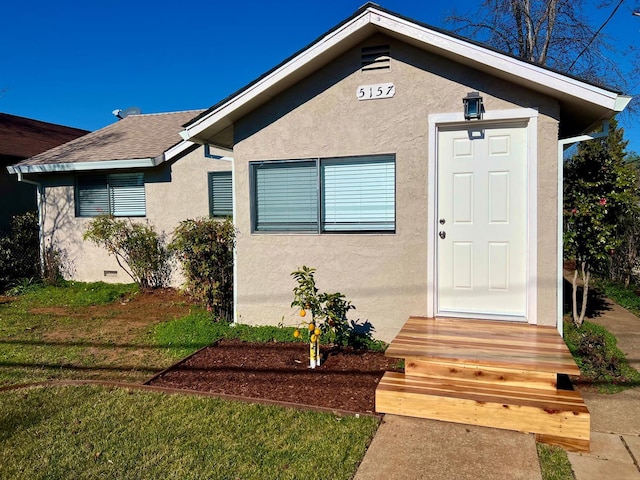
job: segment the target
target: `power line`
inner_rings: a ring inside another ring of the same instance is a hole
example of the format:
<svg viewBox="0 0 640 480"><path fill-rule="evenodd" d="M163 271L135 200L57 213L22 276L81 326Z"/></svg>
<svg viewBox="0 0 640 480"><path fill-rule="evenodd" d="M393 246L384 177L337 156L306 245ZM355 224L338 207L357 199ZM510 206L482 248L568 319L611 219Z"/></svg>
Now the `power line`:
<svg viewBox="0 0 640 480"><path fill-rule="evenodd" d="M620 0L620 1L607 19L600 27L595 33L589 42L572 63L567 71L570 72L577 61L587 50L602 30L608 23L613 17L617 11L624 1L625 0Z"/></svg>

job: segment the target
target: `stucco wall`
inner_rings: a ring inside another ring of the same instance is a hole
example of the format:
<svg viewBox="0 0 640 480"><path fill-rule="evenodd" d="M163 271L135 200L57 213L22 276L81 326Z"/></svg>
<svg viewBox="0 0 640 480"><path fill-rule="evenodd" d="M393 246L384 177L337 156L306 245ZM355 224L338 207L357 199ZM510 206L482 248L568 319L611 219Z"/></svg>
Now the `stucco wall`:
<svg viewBox="0 0 640 480"><path fill-rule="evenodd" d="M390 341L409 315L425 315L427 310L427 271L427 257L431 241L427 234L427 215L429 144L428 114L461 112L463 98L470 91L480 91L487 111L529 107L538 108L538 238L538 323L555 324L556 152L558 105L553 100L385 37L379 36L367 40L363 45L391 44L391 70L360 72L360 47L353 49L331 64L272 100L235 124L235 182L237 209L237 312L239 322L296 324L298 318L290 306L294 284L289 273L303 265L317 267L318 287L323 291L342 291L358 308L350 317L369 321L375 326L375 337ZM396 156L396 234L252 234L250 219L249 162L287 159L361 155L393 152ZM358 85L394 82L397 91L393 98L358 102L355 95Z"/></svg>
<svg viewBox="0 0 640 480"><path fill-rule="evenodd" d="M209 216L209 207L208 172L231 170L231 162L204 157L204 148L200 147L178 159L145 171L146 218L133 218L133 221L148 222L154 226L158 232L171 233L182 219ZM118 265L114 258L108 255L105 250L82 240L82 236L92 218L76 218L74 206L74 190L75 180L73 175L50 175L40 179L45 186L46 209L45 214L45 232L47 246L52 240L57 248L63 252L67 278L83 281L129 282L130 278ZM172 283L177 287L181 282L181 277L177 269ZM105 276L105 271L117 272Z"/></svg>

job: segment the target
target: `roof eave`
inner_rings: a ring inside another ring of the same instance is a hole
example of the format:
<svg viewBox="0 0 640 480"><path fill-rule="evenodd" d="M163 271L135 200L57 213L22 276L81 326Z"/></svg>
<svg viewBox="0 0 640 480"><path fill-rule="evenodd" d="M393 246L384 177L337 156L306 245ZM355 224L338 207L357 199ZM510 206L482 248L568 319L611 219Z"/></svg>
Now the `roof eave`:
<svg viewBox="0 0 640 480"><path fill-rule="evenodd" d="M127 159L123 160L112 160L85 162L59 163L43 164L19 164L5 167L10 174L16 174L19 172L24 174L35 173L59 173L64 172L87 171L128 169L143 168L150 168L158 165L161 161L162 156L154 158Z"/></svg>
<svg viewBox="0 0 640 480"><path fill-rule="evenodd" d="M570 98L572 104L581 104L603 109L612 116L626 107L630 98L617 93L543 67L529 63L464 39L419 24L369 4L366 9L362 9L351 18L259 79L186 124L181 136L195 142L206 142L217 133L233 124L248 109L254 108L281 91L292 82L292 78L319 67L331 58L340 54L343 49L337 47L342 43L349 44L376 31L401 39L493 75L521 84L529 88L559 99Z"/></svg>

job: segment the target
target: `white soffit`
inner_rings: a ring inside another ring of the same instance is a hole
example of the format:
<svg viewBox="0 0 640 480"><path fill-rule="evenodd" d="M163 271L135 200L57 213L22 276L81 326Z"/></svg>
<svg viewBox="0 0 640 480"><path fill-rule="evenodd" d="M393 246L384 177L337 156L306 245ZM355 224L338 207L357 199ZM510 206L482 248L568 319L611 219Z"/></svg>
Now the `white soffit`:
<svg viewBox="0 0 640 480"><path fill-rule="evenodd" d="M265 94L265 98L271 98L296 80L317 68L316 61L331 49L340 53L339 43L345 42L344 49L362 40L377 30L421 48L455 60L491 74L526 86L554 97L580 103L585 103L614 112L621 111L629 101L613 92L512 57L450 35L430 29L373 7L369 7L359 15L337 28L261 79L250 85L203 117L190 124L181 134L185 139L196 138L210 127L216 126L216 132L232 124L239 111L255 102L260 103L259 97Z"/></svg>

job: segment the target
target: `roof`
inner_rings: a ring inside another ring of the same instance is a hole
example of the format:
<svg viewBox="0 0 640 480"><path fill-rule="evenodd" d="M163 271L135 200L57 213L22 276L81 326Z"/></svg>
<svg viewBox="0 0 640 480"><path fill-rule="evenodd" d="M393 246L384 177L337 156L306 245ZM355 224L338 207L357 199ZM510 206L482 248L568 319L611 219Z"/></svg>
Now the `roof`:
<svg viewBox="0 0 640 480"><path fill-rule="evenodd" d="M610 118L626 107L630 98L617 92L501 52L457 35L402 16L368 2L353 15L251 83L207 110L184 125L183 138L203 143L209 141L228 147L233 146L232 131L234 122L376 33L381 33L491 75L525 87L557 99L560 105L561 134L574 135L589 130L601 120Z"/></svg>
<svg viewBox="0 0 640 480"><path fill-rule="evenodd" d="M7 156L23 158L27 158L45 151L79 137L88 133L86 130L50 123L0 112L0 156Z"/></svg>
<svg viewBox="0 0 640 480"><path fill-rule="evenodd" d="M130 115L106 127L27 159L9 168L10 173L31 173L78 170L89 170L121 168L152 167L193 146L193 143L183 141L179 135L181 125L204 110L191 110L178 112Z"/></svg>

